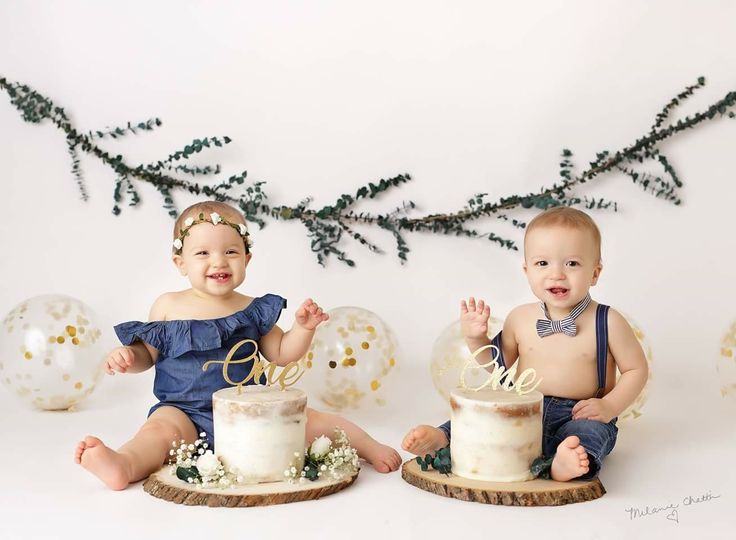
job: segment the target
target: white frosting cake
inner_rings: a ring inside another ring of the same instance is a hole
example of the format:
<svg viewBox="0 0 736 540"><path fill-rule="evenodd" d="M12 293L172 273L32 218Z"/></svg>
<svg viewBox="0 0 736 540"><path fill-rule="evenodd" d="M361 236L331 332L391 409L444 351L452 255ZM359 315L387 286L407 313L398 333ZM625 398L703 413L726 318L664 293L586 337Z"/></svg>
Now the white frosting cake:
<svg viewBox="0 0 736 540"><path fill-rule="evenodd" d="M294 465L299 471L303 466L303 456L305 445L306 411L307 396L303 391L291 388L283 390L274 386L243 386L239 394L236 387L219 390L213 394L213 405L215 452L227 470L242 476L244 483L284 481L284 471ZM301 457L295 465L295 453Z"/></svg>
<svg viewBox="0 0 736 540"><path fill-rule="evenodd" d="M531 480L530 465L542 453L542 419L543 395L536 390L522 396L513 391L484 389L479 391L458 389L451 392L452 421L451 446L452 472L459 476L486 481L507 482Z"/></svg>

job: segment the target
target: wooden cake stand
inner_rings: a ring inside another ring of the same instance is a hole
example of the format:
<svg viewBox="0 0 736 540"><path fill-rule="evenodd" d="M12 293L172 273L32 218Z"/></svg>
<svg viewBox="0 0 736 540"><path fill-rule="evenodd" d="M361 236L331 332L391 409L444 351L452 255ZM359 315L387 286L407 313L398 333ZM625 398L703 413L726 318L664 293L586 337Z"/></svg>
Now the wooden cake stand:
<svg viewBox="0 0 736 540"><path fill-rule="evenodd" d="M345 489L356 481L358 473L342 480L326 480L306 481L302 483L273 482L224 488L199 488L179 479L170 473L168 464L147 478L143 485L144 491L155 497L176 503L191 506L199 505L213 507L243 507L272 505L318 499Z"/></svg>
<svg viewBox="0 0 736 540"><path fill-rule="evenodd" d="M539 479L523 482L513 482L505 483L474 480L454 475L444 475L435 470L423 471L413 458L402 465L402 478L410 484L426 491L447 497L489 504L513 506L556 506L593 500L605 495L605 489L599 480L561 482Z"/></svg>

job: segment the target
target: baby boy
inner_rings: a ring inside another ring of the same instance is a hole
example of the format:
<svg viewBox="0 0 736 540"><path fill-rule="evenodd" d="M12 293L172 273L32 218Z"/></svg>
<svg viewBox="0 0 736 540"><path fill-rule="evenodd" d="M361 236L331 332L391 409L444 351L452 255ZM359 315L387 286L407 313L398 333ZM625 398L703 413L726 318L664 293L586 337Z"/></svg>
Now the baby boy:
<svg viewBox="0 0 736 540"><path fill-rule="evenodd" d="M602 460L613 450L617 435L616 419L639 395L648 378L648 368L643 351L627 321L617 312L592 300L588 290L597 283L602 269L600 232L593 220L584 212L568 207L554 207L536 216L527 227L524 242L524 270L533 293L541 302L521 305L513 309L505 321L502 332L492 341L500 350L497 362L508 369L519 361L518 372L533 368L542 382L537 389L544 394L543 423L543 457L552 458L551 477L555 480L590 479L598 474ZM464 340L472 352L490 343L487 335L490 310L483 300L477 302L472 298L461 303L461 323ZM401 445L407 451L420 455L448 446L452 428L448 422L439 427L420 425L411 430ZM491 362L490 353L487 349L476 358L480 364ZM621 374L616 381L616 368Z"/></svg>

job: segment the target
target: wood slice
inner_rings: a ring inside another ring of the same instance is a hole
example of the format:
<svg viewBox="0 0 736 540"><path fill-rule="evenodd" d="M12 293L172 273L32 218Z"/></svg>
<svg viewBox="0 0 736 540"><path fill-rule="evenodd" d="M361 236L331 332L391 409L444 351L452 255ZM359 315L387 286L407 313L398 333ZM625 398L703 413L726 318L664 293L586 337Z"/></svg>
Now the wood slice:
<svg viewBox="0 0 736 540"><path fill-rule="evenodd" d="M423 471L414 459L404 463L402 467L402 478L408 483L426 491L447 497L468 501L499 505L516 506L555 506L588 501L599 498L605 494L605 489L599 480L560 482L549 480L537 479L524 482L489 482L469 479L451 474L447 476L433 470Z"/></svg>
<svg viewBox="0 0 736 540"><path fill-rule="evenodd" d="M318 499L345 489L355 482L359 473L340 481L327 480L306 481L302 483L274 482L238 486L224 489L212 488L198 488L179 479L171 474L167 465L147 478L143 485L144 491L155 497L176 503L191 506L199 505L213 507L243 507L272 505Z"/></svg>

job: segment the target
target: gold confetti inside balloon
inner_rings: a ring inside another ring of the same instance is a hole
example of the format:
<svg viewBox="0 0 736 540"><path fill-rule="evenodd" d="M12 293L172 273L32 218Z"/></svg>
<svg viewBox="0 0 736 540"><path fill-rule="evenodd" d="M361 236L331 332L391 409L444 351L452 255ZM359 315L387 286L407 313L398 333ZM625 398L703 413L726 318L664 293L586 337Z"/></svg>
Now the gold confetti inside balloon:
<svg viewBox="0 0 736 540"><path fill-rule="evenodd" d="M723 397L729 397L736 400L736 320L731 325L729 331L723 338L721 342L720 353L716 368L720 382L720 392Z"/></svg>
<svg viewBox="0 0 736 540"><path fill-rule="evenodd" d="M647 383L636 399L618 418L618 422L625 421L638 418L642 414L641 410L647 399L649 386L652 378L652 362L653 358L651 348L646 341L644 333L631 317L623 313L622 315L631 327L644 352L647 362L648 374ZM620 375L617 370L617 381Z"/></svg>
<svg viewBox="0 0 736 540"><path fill-rule="evenodd" d="M63 410L72 408L90 394L102 375L105 352L100 343L101 332L96 324L93 312L80 300L60 295L46 295L31 298L19 304L5 317L0 328L0 383L14 394L38 408L49 410Z"/></svg>
<svg viewBox="0 0 736 540"><path fill-rule="evenodd" d="M357 408L364 405L384 406L386 402L385 384L387 376L395 370L397 362L397 342L392 331L375 313L358 307L339 307L328 311L330 319L318 327L308 353L300 362L305 372L299 384L312 396L319 398L324 404L333 409Z"/></svg>
<svg viewBox="0 0 736 540"><path fill-rule="evenodd" d="M450 392L459 386L461 370L471 358L471 352L463 341L460 319L445 328L436 339L432 348L430 364L432 379L435 388L445 400L449 402ZM484 368L474 367L466 371L465 378L468 387L477 387L488 379L489 374ZM503 327L503 320L491 317L488 324L488 335L491 340Z"/></svg>

